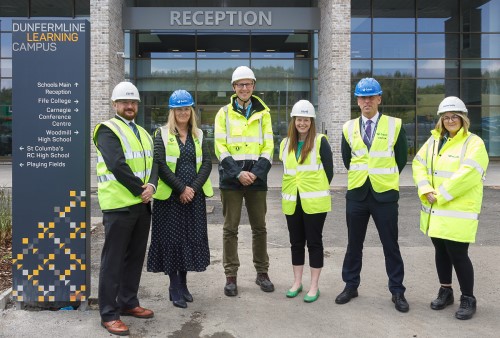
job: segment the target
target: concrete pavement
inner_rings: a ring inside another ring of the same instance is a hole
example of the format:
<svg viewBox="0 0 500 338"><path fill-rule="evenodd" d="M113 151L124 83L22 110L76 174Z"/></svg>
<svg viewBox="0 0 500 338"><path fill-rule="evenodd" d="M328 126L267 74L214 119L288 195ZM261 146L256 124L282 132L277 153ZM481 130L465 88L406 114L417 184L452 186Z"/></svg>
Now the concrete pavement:
<svg viewBox="0 0 500 338"><path fill-rule="evenodd" d="M432 311L428 305L436 295L439 287L434 265L434 251L429 239L418 230L419 203L411 179L409 167L403 172L400 205L400 244L405 266L406 297L410 305L410 312L405 314L396 311L390 299L385 271L383 254L374 225L371 221L365 243L362 283L359 289L359 297L344 305L336 305L333 300L343 288L341 270L347 235L345 224L345 174L336 174L332 186L333 210L328 215L324 231L325 262L320 281L321 296L317 302L308 305L301 300L309 286L309 268L304 269L304 291L295 299L286 299L285 294L293 279L286 223L280 207L279 190L282 168L274 165L269 178L271 189L268 195L268 244L270 260L270 276L277 290L272 293L263 293L254 282L255 274L252 263L251 233L246 212L242 214L239 238L239 251L241 266L238 275L239 296L230 298L223 295L224 275L222 265L222 212L218 192L206 202L214 211L208 215L208 231L211 254L211 264L204 273L188 273L188 283L195 300L187 309L174 308L168 298L168 277L161 274L143 273L139 295L142 305L155 310L155 318L146 320L127 317L122 318L130 327L132 337L202 337L206 338L253 337L496 337L500 328L500 288L498 284L500 277L500 266L497 262L500 252L498 219L500 206L500 164L492 163L488 172L483 207L477 241L470 250L475 270L475 289L479 310L471 321L460 321L452 317L459 304L460 292L455 278L455 304L441 311ZM99 314L94 304L86 311L17 311L12 306L0 312L0 337L107 337L111 336L99 325ZM92 194L92 222L96 227L91 238L91 300L96 298L98 279L99 257L103 242L101 221L94 194ZM11 170L0 165L0 186L10 186L1 182ZM215 165L211 181L217 184L217 174Z"/></svg>

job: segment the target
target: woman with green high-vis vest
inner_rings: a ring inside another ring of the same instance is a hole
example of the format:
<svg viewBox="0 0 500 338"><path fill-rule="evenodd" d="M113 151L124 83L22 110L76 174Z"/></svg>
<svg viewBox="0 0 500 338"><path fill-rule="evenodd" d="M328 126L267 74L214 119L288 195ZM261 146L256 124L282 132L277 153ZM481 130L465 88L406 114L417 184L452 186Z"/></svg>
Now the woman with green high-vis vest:
<svg viewBox="0 0 500 338"><path fill-rule="evenodd" d="M158 165L159 182L154 198L152 221L152 234L147 263L147 270L151 272L163 272L170 277L169 298L175 307L186 308L188 302L192 302L193 298L187 287L187 271L193 271L200 272L205 271L210 262L207 228L206 207L206 196L214 196L209 177L212 167L210 155L206 142L203 142L203 131L197 127L193 98L186 90L177 90L169 97L169 114L166 126L159 128L155 134L154 147L154 160Z"/></svg>
<svg viewBox="0 0 500 338"><path fill-rule="evenodd" d="M324 260L322 233L327 213L331 208L330 183L333 177L333 163L331 147L325 135L316 133L314 120L316 116L313 105L308 100L300 100L293 106L288 131L288 137L283 140L280 145L280 159L283 163L282 196L282 209L286 217L289 233L294 279L293 285L286 293L287 298L294 298L303 290L302 279L305 257L305 245L308 249L311 278L309 291L304 297L304 301L308 303L316 301L320 295L319 284L319 279Z"/></svg>

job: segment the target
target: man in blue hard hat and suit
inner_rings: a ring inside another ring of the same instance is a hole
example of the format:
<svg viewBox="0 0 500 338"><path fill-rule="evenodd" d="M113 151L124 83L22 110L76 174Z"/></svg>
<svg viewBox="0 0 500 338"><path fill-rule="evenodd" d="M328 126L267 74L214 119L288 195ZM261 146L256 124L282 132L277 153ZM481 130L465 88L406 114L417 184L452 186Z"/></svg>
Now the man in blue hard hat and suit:
<svg viewBox="0 0 500 338"><path fill-rule="evenodd" d="M360 80L356 86L354 94L357 98L357 103L361 110L361 116L344 123L341 151L344 164L348 171L348 189L346 195L346 217L348 232L348 244L343 264L342 275L345 287L335 300L336 304L344 304L357 297L362 265L362 251L370 215L374 220L383 248L388 279L388 286L395 308L401 312L409 312L409 306L404 296L405 288L403 284L404 274L404 266L398 243L398 220L399 176L407 162L408 145L401 119L381 114L378 109L382 99L382 90L378 81L372 78L365 78Z"/></svg>

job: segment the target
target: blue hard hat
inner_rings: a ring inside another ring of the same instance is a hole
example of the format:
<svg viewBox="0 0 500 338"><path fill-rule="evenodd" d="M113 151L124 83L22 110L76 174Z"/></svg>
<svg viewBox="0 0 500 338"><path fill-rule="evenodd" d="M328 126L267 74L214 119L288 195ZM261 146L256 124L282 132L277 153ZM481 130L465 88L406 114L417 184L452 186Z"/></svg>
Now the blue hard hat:
<svg viewBox="0 0 500 338"><path fill-rule="evenodd" d="M177 90L173 92L169 99L169 108L175 108L189 106L194 106L194 102L193 98L190 93L185 90L180 89L182 90Z"/></svg>
<svg viewBox="0 0 500 338"><path fill-rule="evenodd" d="M362 78L357 84L355 88L354 95L357 96L373 96L380 95L382 94L382 90L380 85L378 81L373 78Z"/></svg>

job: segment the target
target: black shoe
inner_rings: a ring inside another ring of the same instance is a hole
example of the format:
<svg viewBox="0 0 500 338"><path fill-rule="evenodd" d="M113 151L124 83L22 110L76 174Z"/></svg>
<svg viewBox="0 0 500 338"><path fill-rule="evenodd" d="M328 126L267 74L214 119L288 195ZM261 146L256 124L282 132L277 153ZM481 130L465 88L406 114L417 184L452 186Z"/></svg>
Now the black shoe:
<svg viewBox="0 0 500 338"><path fill-rule="evenodd" d="M256 281L255 281L257 285L259 285L262 291L267 292L273 292L274 290L274 286L269 277L267 273L257 273Z"/></svg>
<svg viewBox="0 0 500 338"><path fill-rule="evenodd" d="M452 288L448 288L440 287L437 298L431 302L430 307L434 310L440 310L445 308L445 307L454 303L453 289Z"/></svg>
<svg viewBox="0 0 500 338"><path fill-rule="evenodd" d="M169 298L172 302L175 307L183 308L187 308L187 304L179 288L174 288L170 287L169 290Z"/></svg>
<svg viewBox="0 0 500 338"><path fill-rule="evenodd" d="M335 302L335 303L340 304L345 304L349 302L352 298L358 297L358 293L357 289L349 288L347 287L336 297Z"/></svg>
<svg viewBox="0 0 500 338"><path fill-rule="evenodd" d="M408 312L409 310L409 305L404 296L404 293L395 293L392 297L392 301L395 305L395 307L398 311L403 312Z"/></svg>
<svg viewBox="0 0 500 338"><path fill-rule="evenodd" d="M460 306L458 310L455 314L456 319L465 320L471 319L473 315L476 311L476 301L475 297L465 296L466 295L461 295L460 300L461 301Z"/></svg>
<svg viewBox="0 0 500 338"><path fill-rule="evenodd" d="M226 277L226 284L224 288L224 294L227 296L237 296L238 292L237 287L236 277Z"/></svg>
<svg viewBox="0 0 500 338"><path fill-rule="evenodd" d="M189 291L187 287L187 285L181 285L181 289L180 290L181 294L186 302L193 302L193 297L191 293Z"/></svg>

